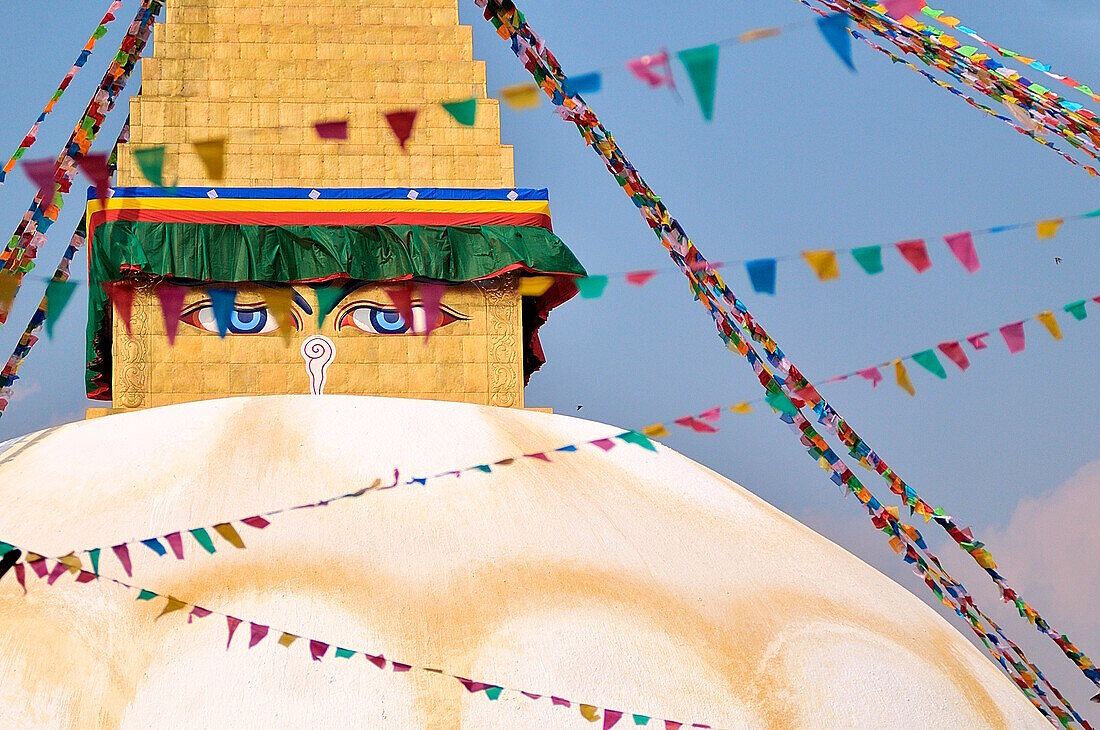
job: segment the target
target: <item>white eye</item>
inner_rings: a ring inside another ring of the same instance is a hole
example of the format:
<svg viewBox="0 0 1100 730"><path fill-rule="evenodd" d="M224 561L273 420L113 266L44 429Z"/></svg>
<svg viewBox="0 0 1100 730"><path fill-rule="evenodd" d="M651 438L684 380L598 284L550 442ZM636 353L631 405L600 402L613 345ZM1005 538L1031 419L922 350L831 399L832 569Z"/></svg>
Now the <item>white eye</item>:
<svg viewBox="0 0 1100 730"><path fill-rule="evenodd" d="M412 332L426 332L426 313L422 306L414 306L412 310L414 327L410 327L395 309L366 304L353 307L343 314L337 328L352 327L366 333L384 335L400 335ZM440 321L436 323L436 328L444 326L460 319L443 309L440 313Z"/></svg>
<svg viewBox="0 0 1100 730"><path fill-rule="evenodd" d="M276 319L267 308L235 307L231 313L227 325L227 333L234 335L254 335L270 333L278 329L278 323ZM192 326L217 334L219 330L213 307L209 305L204 305L181 317L181 321Z"/></svg>

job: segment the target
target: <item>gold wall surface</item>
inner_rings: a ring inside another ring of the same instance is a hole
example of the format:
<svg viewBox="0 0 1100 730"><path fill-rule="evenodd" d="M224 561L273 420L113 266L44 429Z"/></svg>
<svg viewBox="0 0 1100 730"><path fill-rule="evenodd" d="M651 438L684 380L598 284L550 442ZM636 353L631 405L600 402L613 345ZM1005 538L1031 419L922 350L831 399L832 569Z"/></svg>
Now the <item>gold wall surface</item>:
<svg viewBox="0 0 1100 730"><path fill-rule="evenodd" d="M142 61L142 93L130 101L131 141L119 150L118 185L147 186L131 151L155 145L165 146L165 180L187 186L293 187L460 187L505 188L514 186L512 147L500 144L499 102L486 96L485 63L473 60L471 28L459 25L457 0L168 0L164 24L155 27L153 56ZM443 301L470 318L438 330L426 345L418 336L385 336L324 330L336 343L336 358L329 370L325 392L427 398L522 408L524 379L521 299L511 278L487 284L455 287ZM146 290L135 298L132 340L116 317L113 322L113 408L130 409L236 395L309 393L300 341L317 330L315 317L308 317L287 346L277 333L224 339L181 323L176 347L169 347L156 299ZM210 181L191 143L216 138L226 138L226 179ZM418 108L414 132L403 152L385 121L384 112ZM477 125L460 127L437 102L477 97ZM346 142L321 141L312 127L316 121L349 119L349 138Z"/></svg>

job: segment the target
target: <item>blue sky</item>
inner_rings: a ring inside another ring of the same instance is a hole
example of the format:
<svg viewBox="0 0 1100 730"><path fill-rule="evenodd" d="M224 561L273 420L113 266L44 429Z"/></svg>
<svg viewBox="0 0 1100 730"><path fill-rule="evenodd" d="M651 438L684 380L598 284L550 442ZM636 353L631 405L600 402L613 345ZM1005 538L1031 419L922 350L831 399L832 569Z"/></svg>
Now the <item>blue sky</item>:
<svg viewBox="0 0 1100 730"><path fill-rule="evenodd" d="M842 255L840 280L821 284L800 261L780 263L778 296L753 295L743 271L734 269L727 278L804 373L818 380L956 339L1100 292L1099 220L1066 225L1054 241L1039 242L1030 230L977 239L982 271L967 276L937 237L955 231L1083 212L1100 207L1100 182L909 71L857 44L855 75L836 61L799 3L531 0L520 5L570 74L608 67L602 92L588 99L628 155L711 260L745 259L928 237L934 268L920 276L888 251L885 274L870 278ZM912 399L889 382L874 390L860 381L825 386L822 391L917 490L983 535L1008 577L1056 627L1069 631L1085 651L1100 655L1100 630L1089 613L1100 599L1100 572L1094 560L1100 486L1100 411L1096 404L1100 308L1090 304L1090 318L1080 324L1061 316L1065 340L1056 343L1032 321L1025 353L1010 356L996 335L968 372L939 381L911 367L918 395ZM705 312L674 273L638 289L613 280L601 300L572 302L555 312L542 334L549 361L527 389L527 404L585 417L632 427L757 397L759 388L745 363L723 348ZM502 139L515 145L517 184L550 188L556 230L592 272L672 267L659 245L593 153L546 106L530 112L503 111ZM667 443L746 487L881 568L923 598L923 589L896 560L851 499L843 501L776 417L724 415L717 436L674 433ZM10 154L55 88L108 3L37 0L5 4L2 96L10 101L0 123L0 156ZM994 42L1052 63L1056 69L1100 88L1100 9L1091 3L1018 0L995 8L976 0L945 0L942 6ZM41 344L23 367L16 400L0 422L0 439L83 416L83 310L73 305L51 341ZM722 50L715 119L704 124L681 68L675 69L686 101L642 87L621 68L624 60L665 47L675 50L729 37L752 27L804 23L777 39ZM57 153L127 25L121 18L46 125L32 158ZM462 19L475 28L475 56L487 60L490 92L528 76L472 4L462 0ZM1032 629L1007 613L995 615L1086 711L1090 684ZM8 236L33 193L18 170L0 190L0 223ZM996 609L995 591L955 547L939 549L984 607ZM8 325L0 329L0 350L7 358L44 285L28 284ZM43 271L53 269L81 211L72 201L39 257ZM108 148L125 116L124 104L109 121L97 147ZM121 16L132 17L137 2L128 0Z"/></svg>

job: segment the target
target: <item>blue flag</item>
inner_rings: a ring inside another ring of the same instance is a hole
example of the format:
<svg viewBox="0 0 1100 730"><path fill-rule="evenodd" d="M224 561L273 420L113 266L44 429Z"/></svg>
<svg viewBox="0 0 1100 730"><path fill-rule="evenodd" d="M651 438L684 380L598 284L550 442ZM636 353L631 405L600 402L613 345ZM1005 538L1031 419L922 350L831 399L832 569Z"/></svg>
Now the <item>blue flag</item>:
<svg viewBox="0 0 1100 730"><path fill-rule="evenodd" d="M600 92L602 85L602 78L600 73L595 72L569 77L563 85L564 90L571 95Z"/></svg>
<svg viewBox="0 0 1100 730"><path fill-rule="evenodd" d="M775 294L776 286L776 277L777 263L775 259L758 259L746 263L746 268L754 290L758 293Z"/></svg>
<svg viewBox="0 0 1100 730"><path fill-rule="evenodd" d="M818 27L828 43L845 65L854 72L856 70L853 63L851 38L848 31L851 20L847 14L841 13L836 13L818 19Z"/></svg>

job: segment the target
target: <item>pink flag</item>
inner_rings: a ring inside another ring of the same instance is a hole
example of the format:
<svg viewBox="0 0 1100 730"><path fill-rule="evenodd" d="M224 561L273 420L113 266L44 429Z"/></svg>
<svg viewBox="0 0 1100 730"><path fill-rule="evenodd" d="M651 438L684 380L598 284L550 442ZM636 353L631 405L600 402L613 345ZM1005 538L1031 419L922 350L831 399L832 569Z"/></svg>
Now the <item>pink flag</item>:
<svg viewBox="0 0 1100 730"><path fill-rule="evenodd" d="M188 288L181 286L162 282L154 290L160 304L166 333L170 345L174 345L175 339L177 333L184 300Z"/></svg>
<svg viewBox="0 0 1100 730"><path fill-rule="evenodd" d="M967 337L967 340L975 350L985 350L988 346L985 340L989 335L988 331L983 333L975 334Z"/></svg>
<svg viewBox="0 0 1100 730"><path fill-rule="evenodd" d="M980 269L980 264L976 250L974 246L972 234L969 232L964 232L945 236L944 240L960 263L969 273L974 273Z"/></svg>
<svg viewBox="0 0 1100 730"><path fill-rule="evenodd" d="M25 595L27 594L25 568L23 563L17 563L13 568L17 581L22 588Z"/></svg>
<svg viewBox="0 0 1100 730"><path fill-rule="evenodd" d="M390 664L393 672L397 673L401 673L410 671L412 667L408 664L397 662L391 660Z"/></svg>
<svg viewBox="0 0 1100 730"><path fill-rule="evenodd" d="M44 208L52 204L56 193L57 185L56 181L57 163L55 158L36 160L24 160L21 166L24 172L37 188L37 194Z"/></svg>
<svg viewBox="0 0 1100 730"><path fill-rule="evenodd" d="M248 647L250 649L260 643L267 635L270 627L254 623L250 623L250 639Z"/></svg>
<svg viewBox="0 0 1100 730"><path fill-rule="evenodd" d="M316 122L314 125L318 137L325 140L347 140L348 136L348 127L349 125L347 120L337 120L331 121Z"/></svg>
<svg viewBox="0 0 1100 730"><path fill-rule="evenodd" d="M128 577L132 577L132 568L131 561L127 545L125 544L121 544L112 547L112 550L118 559Z"/></svg>
<svg viewBox="0 0 1100 730"><path fill-rule="evenodd" d="M665 720L665 724L666 730L678 730L682 727L682 723L670 720Z"/></svg>
<svg viewBox="0 0 1100 730"><path fill-rule="evenodd" d="M38 559L28 563L35 573L40 579L45 578L47 574L47 564L45 559Z"/></svg>
<svg viewBox="0 0 1100 730"><path fill-rule="evenodd" d="M403 150L405 150L407 141L411 136L417 115L417 110L413 109L387 113L385 116L388 123Z"/></svg>
<svg viewBox="0 0 1100 730"><path fill-rule="evenodd" d="M384 669L386 664L386 658L382 655L378 655L376 656L368 654L363 654L367 659L379 669Z"/></svg>
<svg viewBox="0 0 1100 730"><path fill-rule="evenodd" d="M598 439L590 442L591 444L596 446L602 450L606 452L612 450L615 446L615 442L611 439L602 438L604 439Z"/></svg>
<svg viewBox="0 0 1100 730"><path fill-rule="evenodd" d="M310 640L310 650L311 656L314 661L321 661L329 647L329 644L316 640Z"/></svg>
<svg viewBox="0 0 1100 730"><path fill-rule="evenodd" d="M872 386L875 387L885 379L877 367L867 369L856 372L858 375L872 382Z"/></svg>
<svg viewBox="0 0 1100 730"><path fill-rule="evenodd" d="M115 281L111 282L103 282L102 285L114 307L117 314L123 320L127 334L132 338L131 324L132 308L134 293L134 288L131 283L122 281Z"/></svg>
<svg viewBox="0 0 1100 730"><path fill-rule="evenodd" d="M538 453L525 454L526 457L550 463L550 459L544 452L536 452Z"/></svg>
<svg viewBox="0 0 1100 730"><path fill-rule="evenodd" d="M1000 328L1001 333L1011 354L1015 354L1025 349L1024 321L1015 323L1006 325Z"/></svg>
<svg viewBox="0 0 1100 730"><path fill-rule="evenodd" d="M442 319L440 304L442 297L448 288L446 284L421 282L417 284L419 296L425 319L425 341L429 338L432 331L440 326Z"/></svg>
<svg viewBox="0 0 1100 730"><path fill-rule="evenodd" d="M230 616L226 616L228 630L227 649L228 650L235 632L240 624L242 623L241 619Z"/></svg>
<svg viewBox="0 0 1100 730"><path fill-rule="evenodd" d="M623 713L615 710L605 709L604 712L603 730L609 730L614 727L622 716Z"/></svg>
<svg viewBox="0 0 1100 730"><path fill-rule="evenodd" d="M81 570L78 574L76 580L77 583L88 583L96 580L97 576L93 573L87 571Z"/></svg>
<svg viewBox="0 0 1100 730"><path fill-rule="evenodd" d="M965 352L959 342L955 341L940 343L937 348L963 371L967 370L971 364Z"/></svg>
<svg viewBox="0 0 1100 730"><path fill-rule="evenodd" d="M663 50L659 53L645 56L627 61L626 65L629 71L637 78L652 88L658 88L663 86L676 87L672 73L669 55L667 51Z"/></svg>
<svg viewBox="0 0 1100 730"><path fill-rule="evenodd" d="M571 703L567 700L562 698L551 696L552 705L558 706L571 707Z"/></svg>
<svg viewBox="0 0 1100 730"><path fill-rule="evenodd" d="M651 280L657 273L655 270L645 270L643 271L636 271L627 273L625 276L626 281L631 284L637 286L643 286Z"/></svg>
<svg viewBox="0 0 1100 730"><path fill-rule="evenodd" d="M78 169L91 180L96 190L96 196L101 206L105 204L110 188L110 171L108 163L108 156L105 152L96 154L88 154L77 160Z"/></svg>
<svg viewBox="0 0 1100 730"><path fill-rule="evenodd" d="M720 420L721 414L721 407L715 407L699 414L699 418L714 422Z"/></svg>
<svg viewBox="0 0 1100 730"><path fill-rule="evenodd" d="M699 433L706 433L710 434L717 433L718 429L703 421L693 417L683 417L673 421L678 425L691 429Z"/></svg>
<svg viewBox="0 0 1100 730"><path fill-rule="evenodd" d="M881 0L886 10L886 14L894 18L900 19L906 15L916 16L926 4L925 0Z"/></svg>
<svg viewBox="0 0 1100 730"><path fill-rule="evenodd" d="M60 562L58 562L50 572L47 581L48 585L53 585L59 577L67 571L67 566Z"/></svg>
<svg viewBox="0 0 1100 730"><path fill-rule="evenodd" d="M212 612L209 610L199 606L193 606L193 607L188 617L188 624L192 623L193 619L200 619L209 616Z"/></svg>
<svg viewBox="0 0 1100 730"><path fill-rule="evenodd" d="M911 240L897 243L896 246L902 255L913 267L918 273L922 273L932 266L924 240Z"/></svg>
<svg viewBox="0 0 1100 730"><path fill-rule="evenodd" d="M164 538L171 548L173 553L177 559L182 560L184 559L183 546L181 534L178 531L164 536Z"/></svg>
<svg viewBox="0 0 1100 730"><path fill-rule="evenodd" d="M402 318L411 331L414 325L411 287L407 284L395 286L388 286L383 289L393 304L394 308Z"/></svg>

